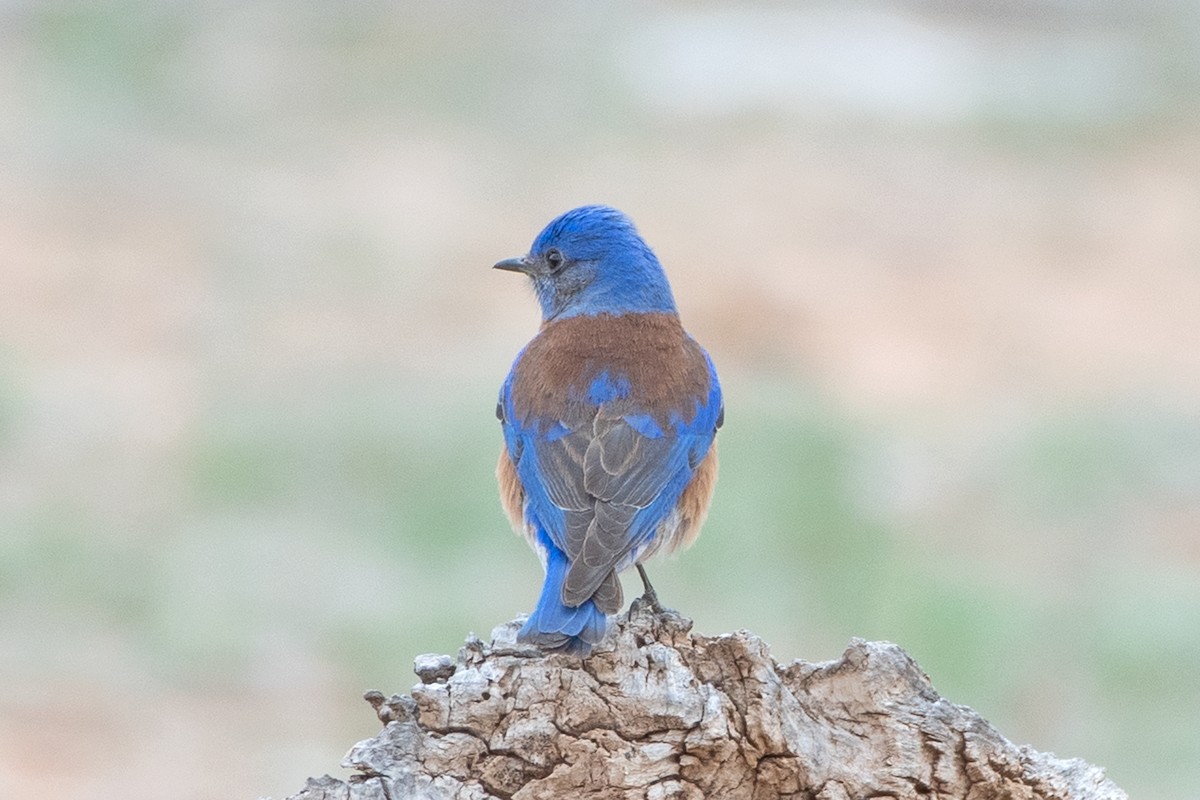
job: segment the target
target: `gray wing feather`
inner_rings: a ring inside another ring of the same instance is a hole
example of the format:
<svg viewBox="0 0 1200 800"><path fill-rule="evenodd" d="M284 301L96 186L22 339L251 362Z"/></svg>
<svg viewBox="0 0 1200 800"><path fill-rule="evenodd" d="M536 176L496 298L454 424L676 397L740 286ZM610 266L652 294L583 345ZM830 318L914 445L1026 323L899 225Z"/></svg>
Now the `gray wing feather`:
<svg viewBox="0 0 1200 800"><path fill-rule="evenodd" d="M623 595L622 588L615 570L610 570L592 595L593 600L601 611L607 614L613 614L619 612L623 604Z"/></svg>
<svg viewBox="0 0 1200 800"><path fill-rule="evenodd" d="M619 610L623 596L614 567L636 544L630 532L636 513L651 504L678 470L687 466L683 457L678 465L672 464L674 437L668 435L653 439L643 436L620 416L607 415L601 410L595 417L559 439L541 443L536 450L539 470L550 500L564 511L563 547L571 563L563 587L563 602L576 607L591 597L606 614Z"/></svg>
<svg viewBox="0 0 1200 800"><path fill-rule="evenodd" d="M537 448L538 470L543 479L548 494L552 502L559 507L569 511L582 511L590 508L592 500L581 477L590 440L583 432L574 432L555 441L543 444Z"/></svg>
<svg viewBox="0 0 1200 800"><path fill-rule="evenodd" d="M582 516L572 527L568 540L571 564L564 582L563 601L571 606L584 602L606 582L614 567L637 543L631 531L636 513L651 504L680 468L686 468L686 459L677 465L672 464L674 439L669 435L653 439L641 435L621 417L605 415L602 410L593 421L592 434L571 478L574 490L581 488L590 502L591 519L581 538L579 533Z"/></svg>

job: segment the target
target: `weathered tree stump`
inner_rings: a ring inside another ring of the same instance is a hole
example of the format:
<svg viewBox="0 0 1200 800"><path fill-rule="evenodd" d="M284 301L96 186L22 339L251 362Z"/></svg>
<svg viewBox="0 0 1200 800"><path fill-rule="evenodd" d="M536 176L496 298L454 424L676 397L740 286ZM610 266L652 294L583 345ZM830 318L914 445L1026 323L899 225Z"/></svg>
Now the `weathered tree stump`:
<svg viewBox="0 0 1200 800"><path fill-rule="evenodd" d="M941 698L917 664L898 645L853 640L838 661L776 665L763 641L746 631L715 637L692 635L690 620L636 608L586 660L560 655L547 656L515 643L516 621L497 628L489 645L471 636L455 660L447 656L421 656L415 665L420 682L408 696L366 695L385 725L379 735L353 746L342 766L359 771L346 782L328 776L311 780L292 800L397 800L415 798L467 800L557 798L688 798L846 800L853 798L963 798L969 800L1127 800L1127 796L1096 767L1079 760L1065 760L1012 744L972 710Z"/></svg>

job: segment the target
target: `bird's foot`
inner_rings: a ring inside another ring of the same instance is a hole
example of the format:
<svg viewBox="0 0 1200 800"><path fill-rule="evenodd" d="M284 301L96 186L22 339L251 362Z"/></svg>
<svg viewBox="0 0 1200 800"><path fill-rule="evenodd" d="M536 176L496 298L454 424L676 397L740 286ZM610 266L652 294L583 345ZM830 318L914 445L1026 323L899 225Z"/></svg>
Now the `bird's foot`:
<svg viewBox="0 0 1200 800"><path fill-rule="evenodd" d="M644 569L641 564L636 564L644 586L644 594L633 601L630 608L631 614L638 612L642 609L647 609L655 615L660 617L670 614L676 614L675 611L662 605L655 590L649 581Z"/></svg>
<svg viewBox="0 0 1200 800"><path fill-rule="evenodd" d="M657 616L662 616L667 613L673 613L671 609L668 609L661 604L656 594L652 592L648 592L634 599L631 604L630 609L631 613L635 614L644 609L648 610Z"/></svg>

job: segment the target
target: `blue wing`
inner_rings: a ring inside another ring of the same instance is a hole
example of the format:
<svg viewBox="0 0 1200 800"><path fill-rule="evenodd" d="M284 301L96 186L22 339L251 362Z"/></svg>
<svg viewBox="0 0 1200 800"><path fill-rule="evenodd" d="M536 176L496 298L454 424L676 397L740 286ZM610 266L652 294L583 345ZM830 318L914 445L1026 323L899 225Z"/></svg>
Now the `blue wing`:
<svg viewBox="0 0 1200 800"><path fill-rule="evenodd" d="M681 411L675 410L665 419L600 392L590 392L586 398L564 398L556 418L518 419L512 397L515 369L502 387L497 411L502 423L506 445L526 494L525 517L566 556L568 566L562 588L563 603L574 608L592 598L601 609L612 614L622 605L616 573L633 564L652 542L660 523L674 510L685 487L708 452L723 417L722 393L711 359L701 349L710 377L707 395L684 399Z"/></svg>

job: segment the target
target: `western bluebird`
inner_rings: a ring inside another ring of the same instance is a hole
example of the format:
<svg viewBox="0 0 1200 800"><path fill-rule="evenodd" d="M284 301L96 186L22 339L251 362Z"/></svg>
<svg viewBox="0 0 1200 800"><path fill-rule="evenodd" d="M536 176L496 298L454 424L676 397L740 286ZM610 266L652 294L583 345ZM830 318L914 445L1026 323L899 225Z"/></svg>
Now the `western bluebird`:
<svg viewBox="0 0 1200 800"><path fill-rule="evenodd" d="M539 332L521 351L501 389L497 409L505 442L497 470L503 505L515 529L524 534L543 562L546 576L537 605L519 633L518 639L548 650L587 655L606 633L607 619L624 605L618 573L636 565L645 583L647 599L658 604L640 563L662 548L671 551L692 544L707 513L717 473L714 434L723 421L722 393L712 362L705 350L683 330L663 268L627 216L610 207L595 205L572 209L552 221L535 239L528 255L496 263L495 267L529 275L544 317Z"/></svg>

